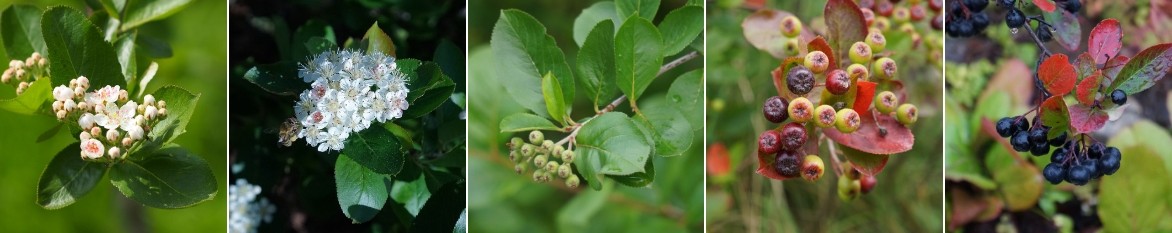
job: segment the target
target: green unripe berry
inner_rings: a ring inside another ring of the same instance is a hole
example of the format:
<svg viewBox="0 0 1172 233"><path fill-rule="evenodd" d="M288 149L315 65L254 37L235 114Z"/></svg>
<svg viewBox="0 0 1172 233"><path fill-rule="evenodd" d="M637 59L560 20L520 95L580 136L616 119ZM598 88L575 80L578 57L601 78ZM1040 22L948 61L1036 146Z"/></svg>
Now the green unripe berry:
<svg viewBox="0 0 1172 233"><path fill-rule="evenodd" d="M911 16L910 10L908 8L900 6L901 7L895 7L895 8L892 13L892 19L896 22L901 22L899 23L907 22L910 20Z"/></svg>
<svg viewBox="0 0 1172 233"><path fill-rule="evenodd" d="M803 123L808 121L813 118L814 114L813 113L814 108L811 103L807 98L803 97L799 97L792 100L789 104L787 110L788 115L792 120L796 122Z"/></svg>
<svg viewBox="0 0 1172 233"><path fill-rule="evenodd" d="M795 55L799 53L799 48L798 39L796 38L791 38L784 41L783 50L784 55L789 56Z"/></svg>
<svg viewBox="0 0 1172 233"><path fill-rule="evenodd" d="M529 137L530 142L536 145L540 145L544 140L544 136L542 132L540 131L535 130L530 132Z"/></svg>
<svg viewBox="0 0 1172 233"><path fill-rule="evenodd" d="M574 162L575 154L572 150L566 150L562 152L562 159L564 163L570 164Z"/></svg>
<svg viewBox="0 0 1172 233"><path fill-rule="evenodd" d="M831 127L835 125L836 117L836 112L834 108L826 104L818 106L814 111L815 118L813 119L816 126L823 128Z"/></svg>
<svg viewBox="0 0 1172 233"><path fill-rule="evenodd" d="M514 170L517 174L523 174L525 171L525 166L522 166L525 164L516 164Z"/></svg>
<svg viewBox="0 0 1172 233"><path fill-rule="evenodd" d="M898 105L898 99L894 93L890 91L883 91L878 94L874 100L874 104L876 108L880 113L884 114L888 114L894 111Z"/></svg>
<svg viewBox="0 0 1172 233"><path fill-rule="evenodd" d="M838 111L835 118L835 126L837 130L843 133L852 133L856 131L860 128L862 124L862 120L860 115L854 110L849 108L845 108Z"/></svg>
<svg viewBox="0 0 1172 233"><path fill-rule="evenodd" d="M840 176L838 180L838 194L840 198L844 201L850 201L858 197L861 191L861 186L859 181L855 179L851 179L845 176Z"/></svg>
<svg viewBox="0 0 1172 233"><path fill-rule="evenodd" d="M896 112L897 118L900 123L906 126L913 124L917 120L918 116L918 110L913 104L904 104L900 105Z"/></svg>
<svg viewBox="0 0 1172 233"><path fill-rule="evenodd" d="M558 169L560 165L557 161L548 161L545 165L545 167L544 167L547 172L556 172Z"/></svg>
<svg viewBox="0 0 1172 233"><path fill-rule="evenodd" d="M544 168L544 167L548 161L548 157L545 155L537 155L533 160L533 164L538 168Z"/></svg>
<svg viewBox="0 0 1172 233"><path fill-rule="evenodd" d="M870 73L868 69L865 65L859 64L852 64L847 67L846 71L849 76L852 80L866 80L870 78Z"/></svg>
<svg viewBox="0 0 1172 233"><path fill-rule="evenodd" d="M540 170L536 170L532 175L533 180L539 183L545 182L545 172Z"/></svg>
<svg viewBox="0 0 1172 233"><path fill-rule="evenodd" d="M547 150L552 150L554 145L554 142L551 140L547 140L549 139L545 140L541 143L542 148L543 148Z"/></svg>
<svg viewBox="0 0 1172 233"><path fill-rule="evenodd" d="M522 139L518 137L513 137L510 141L508 145L512 150L520 149L521 146L525 144L523 139Z"/></svg>
<svg viewBox="0 0 1172 233"><path fill-rule="evenodd" d="M509 160L515 163L519 161L523 158L520 153L519 151L510 151L509 154Z"/></svg>
<svg viewBox="0 0 1172 233"><path fill-rule="evenodd" d="M557 159L561 160L562 158L562 154L564 150L565 149L561 146L556 146L556 144L550 152L551 156L552 156Z"/></svg>
<svg viewBox="0 0 1172 233"><path fill-rule="evenodd" d="M579 186L580 185L580 181L578 177L576 176L571 176L565 180L565 185L570 188L575 188Z"/></svg>
<svg viewBox="0 0 1172 233"><path fill-rule="evenodd" d="M782 34L786 37L792 38L797 37L801 33L803 25L801 21L797 17L793 16L787 16L781 20L780 27Z"/></svg>
<svg viewBox="0 0 1172 233"><path fill-rule="evenodd" d="M818 180L823 175L824 171L824 165L823 161L819 156L815 155L807 155L804 159L801 165L801 175L805 180L813 182Z"/></svg>
<svg viewBox="0 0 1172 233"><path fill-rule="evenodd" d="M823 53L825 52L815 50L808 53L805 57L803 65L816 74L820 74L824 72L829 68L830 60L827 54Z"/></svg>
<svg viewBox="0 0 1172 233"><path fill-rule="evenodd" d="M568 178L571 174L572 176L572 169L569 164L562 164L562 165L558 167L557 172L559 177L564 178Z"/></svg>
<svg viewBox="0 0 1172 233"><path fill-rule="evenodd" d="M522 156L527 157L534 156L532 155L536 154L535 146L534 146L530 144L522 144L521 149L520 151Z"/></svg>
<svg viewBox="0 0 1172 233"><path fill-rule="evenodd" d="M885 36L881 32L873 31L866 36L864 40L871 48L873 53L877 53L881 52L885 49L886 41Z"/></svg>
<svg viewBox="0 0 1172 233"><path fill-rule="evenodd" d="M897 66L894 60L888 57L884 57L876 60L872 65L872 72L873 76L881 80L889 80L894 78L896 74L897 70Z"/></svg>
<svg viewBox="0 0 1172 233"><path fill-rule="evenodd" d="M849 53L849 57L852 62L862 64L870 62L873 53L871 47L867 44L863 42L855 42L850 48Z"/></svg>
<svg viewBox="0 0 1172 233"><path fill-rule="evenodd" d="M872 28L874 28L880 31L886 31L890 29L890 27L891 23L889 19L885 17L877 17L872 25Z"/></svg>

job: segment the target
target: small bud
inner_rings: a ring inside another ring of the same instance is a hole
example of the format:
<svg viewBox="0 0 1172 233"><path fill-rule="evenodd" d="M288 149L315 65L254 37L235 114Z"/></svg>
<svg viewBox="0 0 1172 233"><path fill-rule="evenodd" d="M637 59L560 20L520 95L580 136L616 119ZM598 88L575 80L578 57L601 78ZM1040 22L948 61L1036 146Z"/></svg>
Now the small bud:
<svg viewBox="0 0 1172 233"><path fill-rule="evenodd" d="M158 110L157 116L161 117L165 117L167 114L167 112L165 108L162 108Z"/></svg>
<svg viewBox="0 0 1172 233"><path fill-rule="evenodd" d="M6 69L0 77L0 81L1 81L5 84L7 84L11 82L13 78L14 74L12 69Z"/></svg>
<svg viewBox="0 0 1172 233"><path fill-rule="evenodd" d="M17 60L11 60L8 67L17 68L23 67L23 61Z"/></svg>
<svg viewBox="0 0 1172 233"><path fill-rule="evenodd" d="M516 166L515 164L514 171L518 174L523 174L525 170L525 166L524 168L523 164L517 164Z"/></svg>
<svg viewBox="0 0 1172 233"><path fill-rule="evenodd" d="M149 94L148 94L143 97L143 104L146 105L153 105L155 102L156 101L153 95Z"/></svg>
<svg viewBox="0 0 1172 233"><path fill-rule="evenodd" d="M136 108L136 113L139 114L144 114L144 112L146 105L138 105Z"/></svg>
<svg viewBox="0 0 1172 233"><path fill-rule="evenodd" d="M158 114L158 109L155 108L155 106L146 106L144 110L143 111L143 115L149 120L155 119Z"/></svg>
<svg viewBox="0 0 1172 233"><path fill-rule="evenodd" d="M88 89L90 86L89 79L84 76L80 76L76 79L78 80L78 84L81 88L86 89Z"/></svg>
<svg viewBox="0 0 1172 233"><path fill-rule="evenodd" d="M74 94L74 98L80 98L84 97L85 91L84 87L83 89L80 85L78 86L73 88Z"/></svg>
<svg viewBox="0 0 1172 233"><path fill-rule="evenodd" d="M63 101L61 101L57 100L59 101L54 101L51 106L53 107L51 108L55 111L63 110L64 105Z"/></svg>
<svg viewBox="0 0 1172 233"><path fill-rule="evenodd" d="M26 70L22 69L18 69L15 71L15 75L18 80L24 80L27 76L28 74Z"/></svg>
<svg viewBox="0 0 1172 233"><path fill-rule="evenodd" d="M108 154L111 158L116 159L118 159L122 154L122 153L119 147L111 147L108 152Z"/></svg>
<svg viewBox="0 0 1172 233"><path fill-rule="evenodd" d="M16 91L17 95L23 94L24 91L27 90L30 84L27 82L20 82Z"/></svg>
<svg viewBox="0 0 1172 233"><path fill-rule="evenodd" d="M134 141L134 140L129 137L124 137L121 141L122 144L124 148L125 147L129 148Z"/></svg>
<svg viewBox="0 0 1172 233"><path fill-rule="evenodd" d="M76 107L77 106L74 100L72 99L66 99L63 106L65 111L73 111Z"/></svg>
<svg viewBox="0 0 1172 233"><path fill-rule="evenodd" d="M571 174L572 176L572 169L569 164L562 164L558 169L557 168L558 176L562 178L568 178Z"/></svg>
<svg viewBox="0 0 1172 233"><path fill-rule="evenodd" d="M90 110L89 106L90 107L89 103L85 102L81 102L77 104L77 108L81 111L88 111Z"/></svg>
<svg viewBox="0 0 1172 233"><path fill-rule="evenodd" d="M117 142L120 137L121 136L118 130L112 129L113 130L108 130L106 133L107 140L111 142Z"/></svg>
<svg viewBox="0 0 1172 233"><path fill-rule="evenodd" d="M565 185L570 188L575 188L579 186L580 182L579 178L576 176L571 176L565 180Z"/></svg>
<svg viewBox="0 0 1172 233"><path fill-rule="evenodd" d="M96 137L100 137L100 135L103 135L100 127L95 126L90 128L90 134Z"/></svg>
<svg viewBox="0 0 1172 233"><path fill-rule="evenodd" d="M37 61L36 57L31 57L31 56L27 58L26 59L24 62L25 64L29 64L30 66L34 66L36 65L38 60Z"/></svg>
<svg viewBox="0 0 1172 233"><path fill-rule="evenodd" d="M118 101L121 102L126 102L128 99L129 94L128 93L126 90L120 90L119 92Z"/></svg>
<svg viewBox="0 0 1172 233"><path fill-rule="evenodd" d="M68 112L64 110L59 110L56 112L56 116L58 120L64 120L67 116Z"/></svg>
<svg viewBox="0 0 1172 233"><path fill-rule="evenodd" d="M81 132L79 135L79 139L83 141L92 138L90 134L87 132Z"/></svg>
<svg viewBox="0 0 1172 233"><path fill-rule="evenodd" d="M163 109L167 107L166 101L162 100L158 100L157 103L157 107L161 109Z"/></svg>
<svg viewBox="0 0 1172 233"><path fill-rule="evenodd" d="M536 145L540 145L544 140L544 136L542 132L540 131L535 130L530 132L529 137L530 142ZM161 105L164 101L160 101Z"/></svg>
<svg viewBox="0 0 1172 233"><path fill-rule="evenodd" d="M48 64L48 60L44 58L42 58L38 60L38 66L41 67L46 67Z"/></svg>

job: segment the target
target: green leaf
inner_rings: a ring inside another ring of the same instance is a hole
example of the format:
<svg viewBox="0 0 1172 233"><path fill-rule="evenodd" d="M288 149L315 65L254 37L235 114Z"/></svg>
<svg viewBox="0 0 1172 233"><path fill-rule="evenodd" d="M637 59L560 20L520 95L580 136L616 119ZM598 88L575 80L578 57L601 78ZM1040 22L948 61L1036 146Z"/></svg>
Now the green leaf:
<svg viewBox="0 0 1172 233"><path fill-rule="evenodd" d="M243 78L270 93L278 95L289 96L295 96L309 88L309 84L305 83L297 74L296 65L291 62L279 62L272 64L259 65L251 68L244 74Z"/></svg>
<svg viewBox="0 0 1172 233"><path fill-rule="evenodd" d="M670 56L678 53L688 46L703 30L704 21L703 23L704 16L703 7L699 6L685 6L672 11L660 23L658 29L662 33L664 40L664 45L663 56Z"/></svg>
<svg viewBox="0 0 1172 233"><path fill-rule="evenodd" d="M1172 43L1167 44L1162 44L1150 47L1137 54L1127 62L1117 76L1113 77L1114 80L1104 93L1110 93L1117 89L1122 90L1129 95L1144 91L1159 82L1172 68Z"/></svg>
<svg viewBox="0 0 1172 233"><path fill-rule="evenodd" d="M7 54L10 59L24 59L34 52L47 53L46 45L41 30L41 10L34 6L26 5L12 5L0 13L0 38L3 42L3 46Z"/></svg>
<svg viewBox="0 0 1172 233"><path fill-rule="evenodd" d="M308 53L313 54L317 54L334 49L337 47L334 42L321 37L313 37L304 43L305 48L306 48Z"/></svg>
<svg viewBox="0 0 1172 233"><path fill-rule="evenodd" d="M589 164L593 166L599 166L595 170L602 175L626 175L644 171L644 165L648 158L652 148L643 134L636 126L634 121L623 113L609 112L593 119L586 123L575 138L576 151L577 157L588 161L595 160L600 164Z"/></svg>
<svg viewBox="0 0 1172 233"><path fill-rule="evenodd" d="M0 109L15 113L27 115L33 115L44 106L46 102L50 100L51 94L50 79L46 78L44 78L34 81L24 93L11 99L0 100Z"/></svg>
<svg viewBox="0 0 1172 233"><path fill-rule="evenodd" d="M1070 115L1066 104L1062 96L1052 96L1043 102L1040 108L1043 125L1051 127L1047 136L1047 138L1054 138L1066 132L1070 129Z"/></svg>
<svg viewBox="0 0 1172 233"><path fill-rule="evenodd" d="M300 26L296 28L288 42L292 47L288 54L284 54L287 61L303 61L312 56L319 54L321 49L323 43L319 42L311 43L312 38L320 38L325 40L334 46L328 48L333 49L337 48L335 38L335 34L331 26L320 20L314 19L310 19Z"/></svg>
<svg viewBox="0 0 1172 233"><path fill-rule="evenodd" d="M389 56L396 56L396 49L394 43L388 35L383 32L376 21L367 31L362 39L368 42L366 50L368 54L373 51L381 52Z"/></svg>
<svg viewBox="0 0 1172 233"><path fill-rule="evenodd" d="M663 59L662 54L663 43L661 35L650 21L640 18L628 18L620 28L615 38L616 81L619 88L628 97L633 107L642 93L656 76Z"/></svg>
<svg viewBox="0 0 1172 233"><path fill-rule="evenodd" d="M991 145L992 149L985 157L985 166L989 169L993 179L1002 195L1005 199L1005 208L1011 211L1020 211L1027 210L1035 206L1041 196L1045 181L1038 168L1024 160L1016 160L1005 147L998 145Z"/></svg>
<svg viewBox="0 0 1172 233"><path fill-rule="evenodd" d="M184 89L174 86L165 86L155 91L153 96L158 100L167 102L167 115L161 118L148 133L146 142L137 148L129 151L150 151L172 141L180 135L186 132L185 128L191 117L197 105L200 95L191 93Z"/></svg>
<svg viewBox="0 0 1172 233"><path fill-rule="evenodd" d="M121 71L124 76L124 79L128 86L123 88L128 89L128 92L132 94L136 93L137 82L132 81L137 78L137 66L135 50L135 43L137 32L131 32L120 38L114 43L118 61L121 66Z"/></svg>
<svg viewBox="0 0 1172 233"><path fill-rule="evenodd" d="M403 119L409 119L422 116L433 111L450 98L451 94L454 90L455 84L447 75L443 74L439 66L432 62L425 62L413 72L408 74L408 89L410 90L408 94L409 107L403 114Z"/></svg>
<svg viewBox="0 0 1172 233"><path fill-rule="evenodd" d="M589 33L577 56L577 65L579 82L583 84L588 97L595 107L606 105L617 95L617 88L615 82L611 81L611 77L615 77L614 33L615 35L614 24L609 20L605 20L597 23Z"/></svg>
<svg viewBox="0 0 1172 233"><path fill-rule="evenodd" d="M99 163L94 163L83 161L80 155L80 143L76 142L65 147L55 156L42 173L38 183L37 192L37 203L45 209L60 209L72 204L89 192L105 173L106 167Z"/></svg>
<svg viewBox="0 0 1172 233"><path fill-rule="evenodd" d="M47 58L51 61L50 70L54 85L64 85L79 76L86 76L90 81L92 88L100 88L109 85L125 86L126 82L113 46L102 39L102 32L79 11L66 7L53 7L44 13L41 24L48 51Z"/></svg>
<svg viewBox="0 0 1172 233"><path fill-rule="evenodd" d="M343 213L355 223L367 222L380 212L387 200L389 189L392 181L387 176L375 172L361 165L345 154L337 157L334 170L338 201Z"/></svg>
<svg viewBox="0 0 1172 233"><path fill-rule="evenodd" d="M693 137L693 131L691 125L683 115L676 109L661 99L654 99L654 101L647 101L642 110L633 119L647 127L655 147L655 154L666 157L677 156L681 155L690 148Z"/></svg>
<svg viewBox="0 0 1172 233"><path fill-rule="evenodd" d="M1062 11L1042 12L1042 14L1046 21L1053 24L1053 39L1069 51L1077 51L1081 43L1081 26L1076 15L1067 11L1063 10Z"/></svg>
<svg viewBox="0 0 1172 233"><path fill-rule="evenodd" d="M653 162L655 160L649 160L645 163L643 172L638 172L631 174L627 175L619 176L608 175L607 177L614 180L618 183L631 187L649 187L654 180L655 176L655 172Z"/></svg>
<svg viewBox="0 0 1172 233"><path fill-rule="evenodd" d="M547 73L542 79L542 86L543 98L551 118L560 123L565 124L565 116L568 115L566 103L561 92L561 87L556 77L552 76L552 73Z"/></svg>
<svg viewBox="0 0 1172 233"><path fill-rule="evenodd" d="M1099 208L1099 214L1106 232L1168 232L1172 229L1160 229L1160 222L1165 221L1172 212L1171 207L1166 200L1172 190L1168 184L1172 184L1162 158L1152 149L1167 145L1139 145L1120 149L1124 156L1119 170L1113 175L1104 176L1100 181Z"/></svg>
<svg viewBox="0 0 1172 233"><path fill-rule="evenodd" d="M540 115L546 115L547 111L541 93L541 77L547 73L552 73L557 78L562 88L563 99L569 101L574 100L574 76L566 61L563 53L557 46L553 38L547 34L544 26L529 14L518 10L502 10L500 17L495 25L490 43L494 55L497 59L497 75L510 96L522 106Z"/></svg>
<svg viewBox="0 0 1172 233"><path fill-rule="evenodd" d="M654 19L660 4L660 0L620 0L615 3L618 15L623 18L628 18L632 16L637 16L646 20L650 20Z"/></svg>
<svg viewBox="0 0 1172 233"><path fill-rule="evenodd" d="M372 127L353 134L345 141L344 146L343 153L363 166L377 173L393 175L398 174L403 169L405 158L404 149L396 138L388 131L380 127Z"/></svg>
<svg viewBox="0 0 1172 233"><path fill-rule="evenodd" d="M507 132L526 132L534 130L542 130L561 131L562 129L556 126L547 119L539 116L528 113L515 113L503 119L500 124L500 129L502 133Z"/></svg>
<svg viewBox="0 0 1172 233"><path fill-rule="evenodd" d="M122 22L121 31L127 31L146 23L164 18L179 11L192 0L126 0L125 7L122 12L123 17L120 17Z"/></svg>
<svg viewBox="0 0 1172 233"><path fill-rule="evenodd" d="M568 202L558 211L556 219L560 232L574 232L580 229L587 229L592 222L590 220L607 202L608 197L614 188L609 187L596 192L581 192Z"/></svg>
<svg viewBox="0 0 1172 233"><path fill-rule="evenodd" d="M419 178L411 182L395 181L390 193L391 198L398 203L403 204L406 209L413 217L417 215L427 201L431 194L428 189L425 177L421 176Z"/></svg>
<svg viewBox="0 0 1172 233"><path fill-rule="evenodd" d="M610 24L611 32L610 36L613 36L613 28L617 25L621 24L623 17L618 17L615 7L615 3L611 1L598 2L583 10L581 14L575 18L573 28L573 36L575 41L579 47L583 47L587 39L589 34L593 33L594 29L598 27L597 24L606 20L611 20Z"/></svg>
<svg viewBox="0 0 1172 233"><path fill-rule="evenodd" d="M462 182L449 182L432 192L431 196L411 224L411 228L410 232L443 232L450 231L456 224L461 214L466 208L466 193L465 189L466 183Z"/></svg>
<svg viewBox="0 0 1172 233"><path fill-rule="evenodd" d="M158 208L185 208L214 198L217 192L216 178L207 162L201 158L176 145L172 144L162 149L145 154L141 153L131 154L127 160L114 164L111 174L111 183L126 197L147 206Z"/></svg>
<svg viewBox="0 0 1172 233"><path fill-rule="evenodd" d="M692 70L678 77L672 83L667 94L667 100L680 111L691 126L693 130L698 130L702 129L704 122L704 91L702 70Z"/></svg>

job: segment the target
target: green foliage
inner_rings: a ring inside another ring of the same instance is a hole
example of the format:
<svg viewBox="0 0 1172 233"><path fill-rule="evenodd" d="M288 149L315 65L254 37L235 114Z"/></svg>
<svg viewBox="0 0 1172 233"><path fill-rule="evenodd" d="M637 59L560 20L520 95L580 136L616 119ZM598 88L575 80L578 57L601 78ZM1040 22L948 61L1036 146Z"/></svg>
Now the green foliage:
<svg viewBox="0 0 1172 233"><path fill-rule="evenodd" d="M87 76L91 81L91 86L99 88L108 85L115 85L126 86L126 82L120 68L114 48L111 44L103 40L103 32L97 27L80 11L67 7L54 7L47 10L42 18L41 25L48 54L44 55L52 62L51 70L54 86L67 84L70 79L74 79L80 76Z"/></svg>
<svg viewBox="0 0 1172 233"><path fill-rule="evenodd" d="M122 194L131 199L150 207L171 209L188 207L211 199L216 196L216 181L208 163L201 158L176 145L168 145L161 149L140 155L116 164L110 170L110 176L111 182Z"/></svg>

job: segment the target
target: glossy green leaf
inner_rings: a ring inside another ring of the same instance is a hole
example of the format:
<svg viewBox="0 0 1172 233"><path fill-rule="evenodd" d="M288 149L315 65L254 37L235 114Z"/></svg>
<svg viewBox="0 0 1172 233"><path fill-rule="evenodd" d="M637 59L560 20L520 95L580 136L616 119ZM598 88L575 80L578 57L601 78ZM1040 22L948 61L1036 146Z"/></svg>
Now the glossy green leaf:
<svg viewBox="0 0 1172 233"><path fill-rule="evenodd" d="M656 76L663 59L662 55L663 45L662 37L655 26L649 20L631 17L627 19L619 29L615 39L616 82L619 89L625 94L631 103L635 103Z"/></svg>
<svg viewBox="0 0 1172 233"><path fill-rule="evenodd" d="M1166 221L1168 216L1172 213L1172 208L1166 200L1172 192L1172 182L1169 178L1169 173L1165 168L1163 159L1152 148L1166 147L1166 145L1138 145L1120 149L1123 156L1120 169L1114 174L1102 177L1100 182L1099 205L1099 214L1106 232L1167 232L1172 230L1165 228L1161 229L1160 221Z"/></svg>
<svg viewBox="0 0 1172 233"><path fill-rule="evenodd" d="M550 117L554 120L565 125L565 117L568 115L566 103L561 92L561 87L556 77L552 76L552 73L547 73L542 79L542 88L543 98Z"/></svg>
<svg viewBox="0 0 1172 233"><path fill-rule="evenodd" d="M377 173L393 175L397 174L403 169L405 158L404 149L398 140L388 131L380 127L372 127L350 135L350 136L345 142L343 152L346 156L372 171Z"/></svg>
<svg viewBox="0 0 1172 233"><path fill-rule="evenodd" d="M119 64L121 65L121 71L124 76L125 81L129 86L123 88L127 89L130 93L134 94L137 83L133 80L137 78L137 67L135 45L135 41L137 37L137 32L131 32L114 42L115 50Z"/></svg>
<svg viewBox="0 0 1172 233"><path fill-rule="evenodd" d="M636 126L634 121L623 113L609 112L586 122L575 139L577 158L589 161L597 159L600 164L589 164L598 166L596 170L599 175L625 175L644 171L643 167L648 158L652 148L651 144L647 142L645 137Z"/></svg>
<svg viewBox="0 0 1172 233"><path fill-rule="evenodd" d="M311 19L296 28L288 42L290 46L288 54L283 53L284 59L288 61L303 61L310 57L317 55L321 51L313 51L321 49L323 42L317 42L311 43L312 38L318 38L323 39L334 45L330 49L337 48L335 38L336 37L332 27L323 21L316 19ZM368 43L363 45L370 45Z"/></svg>
<svg viewBox="0 0 1172 233"><path fill-rule="evenodd" d="M466 203L467 193L465 190L466 183L462 182L448 182L434 191L431 196L411 224L411 228L410 232L445 232L453 229L461 214L467 207Z"/></svg>
<svg viewBox="0 0 1172 233"><path fill-rule="evenodd" d="M622 176L610 175L606 176L606 177L616 181L618 183L630 187L649 187L652 183L654 181L655 175L653 160L648 160L644 166L644 171Z"/></svg>
<svg viewBox="0 0 1172 233"><path fill-rule="evenodd" d="M1027 210L1035 206L1041 195L1045 181L1038 168L1024 160L1016 160L1005 147L998 145L992 145L992 149L985 157L985 167L991 170L992 177L998 188L1004 197L1006 208L1011 211L1020 211Z"/></svg>
<svg viewBox="0 0 1172 233"><path fill-rule="evenodd" d="M409 182L399 181L395 181L390 193L391 199L398 203L402 204L407 211L413 216L417 215L427 201L431 194L427 187L427 183L424 176L420 176L418 179Z"/></svg>
<svg viewBox="0 0 1172 233"><path fill-rule="evenodd" d="M86 76L90 81L92 88L99 88L109 85L125 86L126 82L122 73L116 52L111 44L104 41L101 30L89 21L83 13L68 7L54 7L45 12L42 18L41 25L48 53L47 57L51 62L50 70L54 85L64 85L79 76Z"/></svg>
<svg viewBox="0 0 1172 233"><path fill-rule="evenodd" d="M583 86L587 96L591 101L595 107L607 105L611 101L617 96L617 87L615 83L611 81L616 74L615 68L614 25L610 20L605 20L597 23L589 33L577 56L578 80Z"/></svg>
<svg viewBox="0 0 1172 233"><path fill-rule="evenodd" d="M51 80L47 78L43 78L33 82L25 92L15 98L0 100L0 109L1 109L15 113L27 115L33 115L50 101L52 97L50 83Z"/></svg>
<svg viewBox="0 0 1172 233"><path fill-rule="evenodd" d="M150 151L172 141L180 135L186 132L186 126L194 112L200 96L199 94L193 94L184 89L174 86L166 86L157 90L153 95L158 101L166 101L167 105L167 115L161 118L148 133L145 143L141 147L130 151Z"/></svg>
<svg viewBox="0 0 1172 233"><path fill-rule="evenodd" d="M417 118L433 111L437 108L444 102L448 100L455 88L455 84L447 75L443 74L439 66L432 62L425 62L412 72L407 73L409 78L408 89L410 90L408 94L409 107L403 114L403 119Z"/></svg>
<svg viewBox="0 0 1172 233"><path fill-rule="evenodd" d="M152 21L161 19L178 12L192 0L125 0L125 9L121 9L123 17L120 17L122 22L121 30L126 31Z"/></svg>
<svg viewBox="0 0 1172 233"><path fill-rule="evenodd" d="M558 78L561 86L564 100L573 100L575 87L573 73L565 59L565 56L551 36L547 35L545 27L530 15L521 10L503 10L493 30L491 41L492 52L497 59L497 75L507 91L512 98L522 106L540 115L546 115L547 111L541 93L541 77L547 73L551 73Z"/></svg>
<svg viewBox="0 0 1172 233"><path fill-rule="evenodd" d="M553 130L560 131L561 129L545 118L528 113L515 113L503 119L500 124L500 129L502 133L507 132L526 132L534 130Z"/></svg>
<svg viewBox="0 0 1172 233"><path fill-rule="evenodd" d="M1129 95L1141 92L1151 87L1163 79L1172 67L1172 43L1167 44L1162 44L1150 47L1137 54L1126 63L1104 93L1110 93L1117 89L1122 90Z"/></svg>
<svg viewBox="0 0 1172 233"><path fill-rule="evenodd" d="M654 142L655 152L656 155L668 157L681 155L688 150L691 145L694 133L691 126L685 117L676 109L667 102L661 99L653 99L650 101L646 101L642 108L642 111L633 118L637 123L642 124L648 128L651 138Z"/></svg>
<svg viewBox="0 0 1172 233"><path fill-rule="evenodd" d="M0 39L9 59L24 59L34 52L47 53L47 48L41 30L41 10L36 7L28 5L12 5L0 13Z"/></svg>
<svg viewBox="0 0 1172 233"><path fill-rule="evenodd" d="M367 31L363 38L368 43L366 49L367 53L374 51L378 51L390 56L396 56L396 49L394 43L388 35L383 32L376 21Z"/></svg>
<svg viewBox="0 0 1172 233"><path fill-rule="evenodd" d="M295 96L309 88L309 84L305 83L301 78L297 76L297 67L294 63L288 62L280 62L272 64L259 65L251 68L244 74L243 78L270 93L285 96Z"/></svg>
<svg viewBox="0 0 1172 233"><path fill-rule="evenodd" d="M334 171L338 203L344 214L355 223L362 223L370 220L380 212L387 200L392 181L385 175L377 173L361 165L345 154L340 154L336 161Z"/></svg>
<svg viewBox="0 0 1172 233"><path fill-rule="evenodd" d="M628 18L632 16L637 16L646 20L650 20L654 19L660 4L660 0L617 0L615 3L618 16L624 18Z"/></svg>
<svg viewBox="0 0 1172 233"><path fill-rule="evenodd" d="M606 20L610 20L611 36L614 34L613 29L616 25L620 25L624 17L619 17L613 1L602 1L596 3L585 9L575 18L573 28L573 36L576 43L579 47L584 47L589 34L593 32L598 26L597 24Z"/></svg>
<svg viewBox="0 0 1172 233"><path fill-rule="evenodd" d="M663 56L670 56L678 53L688 46L703 30L704 21L703 23L704 16L703 7L699 6L685 6L672 11L668 13L658 27L664 40L664 45Z"/></svg>
<svg viewBox="0 0 1172 233"><path fill-rule="evenodd" d="M694 131L702 129L704 121L704 88L702 70L692 70L678 77L672 83L668 91L667 98L671 105L677 108L689 123Z"/></svg>
<svg viewBox="0 0 1172 233"><path fill-rule="evenodd" d="M337 46L334 42L321 37L313 37L304 43L305 47L310 54L320 54L320 53L335 49Z"/></svg>
<svg viewBox="0 0 1172 233"><path fill-rule="evenodd" d="M55 155L43 172L39 180L37 190L37 204L47 209L59 209L72 204L89 192L102 177L106 171L106 167L102 164L83 161L80 156L80 143L75 142L67 146Z"/></svg>
<svg viewBox="0 0 1172 233"><path fill-rule="evenodd" d="M119 163L115 163L111 171L111 183L124 195L128 198L144 205L157 208L185 208L215 198L217 191L216 178L209 165L205 160L181 147L172 144L157 151L146 153L131 154L129 158Z"/></svg>
<svg viewBox="0 0 1172 233"><path fill-rule="evenodd" d="M1046 21L1053 24L1053 39L1069 51L1077 51L1081 43L1081 26L1076 15L1067 11L1063 10L1059 11L1043 12L1042 14Z"/></svg>

